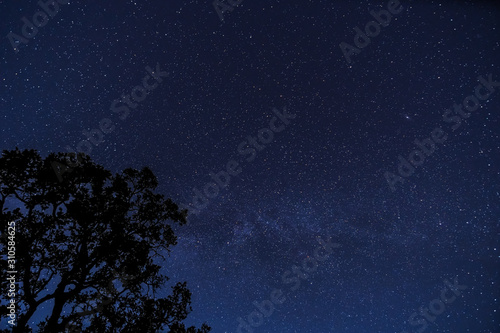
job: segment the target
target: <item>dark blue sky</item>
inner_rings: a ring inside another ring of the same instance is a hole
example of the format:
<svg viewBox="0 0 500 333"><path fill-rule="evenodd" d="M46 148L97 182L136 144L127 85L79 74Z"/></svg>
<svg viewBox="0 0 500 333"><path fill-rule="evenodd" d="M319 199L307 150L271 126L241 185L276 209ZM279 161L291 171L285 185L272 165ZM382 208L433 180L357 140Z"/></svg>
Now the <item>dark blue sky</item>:
<svg viewBox="0 0 500 333"><path fill-rule="evenodd" d="M205 207L189 217L189 225L175 229L180 238L163 270L174 281L186 281L193 294L193 310L187 322L198 326L205 321L217 332L237 332L239 316L246 321L257 303L269 299L273 289L281 289L286 298L262 324L250 329L255 332L394 333L409 332L454 332L491 333L500 331L500 243L500 86L499 52L500 48L500 6L493 1L400 1L402 7L367 45L350 54L348 62L339 44L355 45L356 26L364 32L366 24L374 19L370 11L388 10L388 1L247 1L224 13L222 23L211 1L76 1L60 5L59 11L15 52L7 36L12 32L22 36L23 16L31 20L40 8L36 1L1 1L0 6L0 53L0 99L1 149L35 148L43 155L75 148L86 137L82 132L114 125L98 145L88 144L91 158L116 173L127 167L150 167L160 180L159 192L192 209L194 195L212 181L209 174L224 171L231 160L241 168ZM315 253L319 238L341 244L294 290L281 277ZM456 278L466 289L438 315L416 315L410 323L411 315L440 297L441 290ZM441 142L434 142L413 155L416 168L407 178L398 173L399 156L408 163L417 141L430 139L435 128L441 128ZM478 106L469 114L453 109L468 97L471 106L481 77L494 83L479 89ZM145 76L157 71L169 73L145 81L154 86L140 102L121 100L131 93L140 99ZM392 190L386 178L388 172L399 179ZM275 114L284 110L294 117L282 121ZM251 141L260 135L265 144ZM271 123L283 129L273 133Z"/></svg>

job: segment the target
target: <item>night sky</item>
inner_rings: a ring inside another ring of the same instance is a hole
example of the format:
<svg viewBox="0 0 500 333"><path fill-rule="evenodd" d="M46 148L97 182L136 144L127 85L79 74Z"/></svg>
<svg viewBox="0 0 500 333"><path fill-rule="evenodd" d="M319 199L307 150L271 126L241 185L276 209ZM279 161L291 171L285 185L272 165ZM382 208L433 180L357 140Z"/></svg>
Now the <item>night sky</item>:
<svg viewBox="0 0 500 333"><path fill-rule="evenodd" d="M127 168L151 167L159 181L158 191L191 210L188 225L174 228L179 238L163 271L172 281L188 281L193 309L186 324L199 326L206 321L214 332L322 332L329 333L500 332L500 4L493 1L403 1L398 5L390 1L222 0L218 13L211 1L71 1L60 6L31 39L22 36L23 16L33 23L33 15L42 8L34 1L0 1L0 99L1 149L36 149L45 157L51 152L88 151L93 160L115 173ZM285 300L268 316L259 315L253 302L270 301L273 290L281 290ZM330 241L327 260L314 262L316 248ZM318 264L310 273L289 273L305 262ZM440 294L447 287L445 307ZM377 16L381 23L365 26ZM90 140L82 133L96 130ZM8 38L10 31L22 39Z"/></svg>

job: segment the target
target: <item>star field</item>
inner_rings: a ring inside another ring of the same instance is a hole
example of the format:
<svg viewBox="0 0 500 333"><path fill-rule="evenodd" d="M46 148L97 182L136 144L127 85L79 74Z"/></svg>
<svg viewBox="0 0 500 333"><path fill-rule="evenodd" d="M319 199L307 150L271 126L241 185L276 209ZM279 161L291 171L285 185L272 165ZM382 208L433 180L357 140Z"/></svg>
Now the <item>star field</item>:
<svg viewBox="0 0 500 333"><path fill-rule="evenodd" d="M480 76L499 82L500 6L493 1L400 1L401 10L348 62L339 45L343 42L355 47L355 29L375 20L370 11L387 10L387 1L244 1L223 14L222 22L211 1L90 1L59 4L59 10L26 44L16 43L17 53L6 36L11 32L22 36L23 17L31 19L40 8L36 1L8 1L0 3L0 53L0 97L1 149L37 149L43 157L52 152L66 152L87 138L82 132L100 128L102 119L109 119L115 127L98 145L91 144L91 158L116 174L125 168L150 167L159 179L158 191L191 211L188 224L174 229L179 238L161 272L170 277L170 282L187 281L193 296L188 325L210 324L213 332L390 333L441 332L500 333L500 157L500 85L454 130L442 114L474 93ZM407 178L398 173L399 155L406 159L418 147L413 141L429 138L438 126L447 136ZM166 74L151 91L122 119L111 107L116 99L124 107L123 95L129 95L157 65ZM306 277L297 277L301 287L292 291L293 282L284 282L283 274L315 256L315 249L327 240L340 245ZM205 185L215 182L209 174L227 170L228 161L236 161L240 169L202 209L195 203L196 190L206 197ZM258 303L269 300L274 289L281 290L285 298L261 324L238 329L241 318L246 322ZM456 294L450 288L446 296L457 296L438 314L418 315L420 307L427 307L455 277L465 289ZM265 127L274 137L260 149L247 137L257 138ZM392 190L385 175L387 171L404 179ZM272 109L294 115L286 124ZM253 148L256 157L248 162L249 155L240 151ZM272 118L283 131L270 131Z"/></svg>

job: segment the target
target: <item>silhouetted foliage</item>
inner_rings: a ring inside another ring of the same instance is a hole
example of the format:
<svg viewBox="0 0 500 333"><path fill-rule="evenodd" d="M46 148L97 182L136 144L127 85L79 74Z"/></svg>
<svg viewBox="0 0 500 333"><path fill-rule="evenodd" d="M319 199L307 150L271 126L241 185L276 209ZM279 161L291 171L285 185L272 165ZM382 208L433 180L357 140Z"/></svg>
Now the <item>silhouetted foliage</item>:
<svg viewBox="0 0 500 333"><path fill-rule="evenodd" d="M16 150L4 151L0 160L0 201L2 233L2 247L6 249L5 229L9 221L16 221L16 265L18 286L17 297L17 324L12 332L33 332L28 325L37 309L42 306L53 310L38 326L38 331L45 333L64 332L73 327L73 332L156 332L160 330L175 332L206 333L211 329L205 324L199 329L192 327L186 328L182 322L191 310L191 294L185 282L175 284L170 295L164 299L156 296L169 278L159 273L160 264L178 241L168 221L182 225L186 223L187 211L180 211L177 205L162 195L153 192L159 183L151 170L145 167L141 170L127 169L115 175L96 164L86 155L79 155L80 163L59 180L52 165L66 165L67 153L50 154L45 160L34 150ZM6 289L6 270L2 269L2 290ZM2 306L2 314L7 308Z"/></svg>

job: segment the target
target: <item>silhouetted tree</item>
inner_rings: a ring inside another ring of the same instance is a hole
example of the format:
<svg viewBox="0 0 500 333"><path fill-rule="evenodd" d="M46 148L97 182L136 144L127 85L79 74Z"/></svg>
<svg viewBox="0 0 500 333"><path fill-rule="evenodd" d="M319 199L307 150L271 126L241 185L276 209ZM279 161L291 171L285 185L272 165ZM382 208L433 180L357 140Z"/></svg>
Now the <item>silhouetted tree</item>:
<svg viewBox="0 0 500 333"><path fill-rule="evenodd" d="M155 332L159 331L205 333L211 330L205 323L200 329L193 327L186 328L182 322L191 310L191 294L185 282L174 285L171 294L164 299L156 296L169 278L159 273L160 265L177 241L169 221L182 225L186 223L187 210L180 211L177 205L162 195L153 192L159 183L150 169L144 168L140 171L129 168L115 175L96 164L86 155L78 155L79 163L61 178L57 172L67 164L66 158L76 158L75 154L51 154L44 159L34 150L4 150L0 162L0 198L2 241L2 254L6 248L8 240L5 234L8 222L15 221L16 275L18 286L16 303L17 319L13 332L33 332L28 323L38 308L51 309L48 316L38 324L39 332L49 333L69 331L78 332ZM2 269L2 290L7 290L6 270ZM2 313L6 313L6 306L2 306ZM2 298L6 298L6 292L2 292Z"/></svg>

